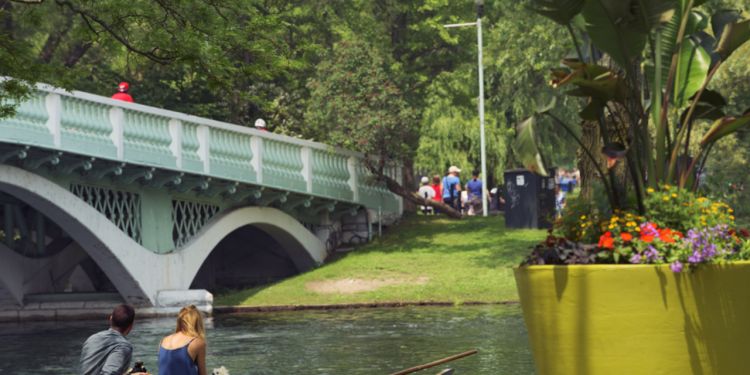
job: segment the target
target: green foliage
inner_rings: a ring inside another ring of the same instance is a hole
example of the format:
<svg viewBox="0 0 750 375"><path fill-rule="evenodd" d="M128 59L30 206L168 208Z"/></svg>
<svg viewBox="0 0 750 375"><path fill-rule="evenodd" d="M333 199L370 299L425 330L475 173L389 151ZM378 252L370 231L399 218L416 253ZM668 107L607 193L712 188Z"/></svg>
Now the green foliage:
<svg viewBox="0 0 750 375"><path fill-rule="evenodd" d="M415 161L415 168L430 175L445 173L449 165L457 165L467 172L480 169L480 145L479 122L475 92L475 85L466 84L475 78L475 66L464 66L455 72L443 73L436 78L427 90L426 106L422 116L419 145ZM501 126L502 122L492 111L485 116L485 127L487 163L490 176L501 176L505 165L507 130Z"/></svg>
<svg viewBox="0 0 750 375"><path fill-rule="evenodd" d="M692 228L714 227L720 225L734 226L734 211L725 203L697 195L693 192L668 185L664 185L658 190L649 188L645 202L648 208L648 217L650 221L655 223L662 227L666 227L685 232Z"/></svg>
<svg viewBox="0 0 750 375"><path fill-rule="evenodd" d="M364 42L340 42L335 46L331 56L319 64L315 77L307 83L311 91L310 103L304 117L310 126L310 134L316 139L324 140L328 143L359 151L371 158L373 163L388 163L401 162L412 157L416 147L418 125L413 112L404 99L399 89L390 78L385 61L378 51Z"/></svg>

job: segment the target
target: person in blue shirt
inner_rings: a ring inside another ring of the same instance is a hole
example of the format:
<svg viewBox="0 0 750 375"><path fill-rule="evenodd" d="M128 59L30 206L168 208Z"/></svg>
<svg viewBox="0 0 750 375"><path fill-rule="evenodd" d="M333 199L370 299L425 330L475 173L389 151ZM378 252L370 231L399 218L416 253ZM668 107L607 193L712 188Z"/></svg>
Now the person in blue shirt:
<svg viewBox="0 0 750 375"><path fill-rule="evenodd" d="M468 193L467 201L469 208L468 214L471 216L482 213L482 182L479 178L479 171L475 170L472 173L472 179L466 184L466 188Z"/></svg>
<svg viewBox="0 0 750 375"><path fill-rule="evenodd" d="M448 171L448 175L445 176L442 181L443 187L443 200L445 204L453 207L461 213L461 186L460 179L458 176L461 170L455 166L451 166Z"/></svg>

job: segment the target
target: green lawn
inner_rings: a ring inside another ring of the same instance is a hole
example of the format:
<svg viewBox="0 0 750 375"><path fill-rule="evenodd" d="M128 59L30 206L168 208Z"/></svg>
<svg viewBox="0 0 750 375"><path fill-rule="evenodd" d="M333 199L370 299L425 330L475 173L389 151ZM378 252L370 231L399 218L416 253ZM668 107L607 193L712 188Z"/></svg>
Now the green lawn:
<svg viewBox="0 0 750 375"><path fill-rule="evenodd" d="M494 302L517 300L511 266L518 264L528 251L529 247L543 238L545 233L541 230L505 230L503 217L473 217L458 221L444 218L417 216L405 220L389 229L382 238L349 253L345 256L311 271L268 286L216 295L215 306L236 305L258 306L339 304L377 302L413 302L434 301L460 303L469 301ZM312 285L328 285L337 281L344 286L354 283L353 279L366 283L392 283L373 290L354 293L322 292L311 290Z"/></svg>

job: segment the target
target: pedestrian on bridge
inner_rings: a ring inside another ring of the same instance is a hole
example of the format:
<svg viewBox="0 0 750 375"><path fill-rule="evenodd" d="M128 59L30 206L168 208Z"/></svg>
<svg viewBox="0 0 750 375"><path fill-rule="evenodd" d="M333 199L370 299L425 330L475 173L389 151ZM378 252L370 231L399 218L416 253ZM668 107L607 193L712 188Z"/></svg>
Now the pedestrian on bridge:
<svg viewBox="0 0 750 375"><path fill-rule="evenodd" d="M129 86L128 82L121 82L118 86L118 92L113 95L112 99L120 100L130 102L134 102L133 98L132 97L128 92L129 90Z"/></svg>

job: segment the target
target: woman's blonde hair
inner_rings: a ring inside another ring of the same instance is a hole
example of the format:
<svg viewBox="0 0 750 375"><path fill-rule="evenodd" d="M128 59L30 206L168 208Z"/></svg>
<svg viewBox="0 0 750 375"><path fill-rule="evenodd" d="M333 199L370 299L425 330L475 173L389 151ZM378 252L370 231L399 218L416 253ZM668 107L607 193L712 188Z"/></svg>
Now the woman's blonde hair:
<svg viewBox="0 0 750 375"><path fill-rule="evenodd" d="M203 318L199 310L193 305L188 305L190 306L183 307L178 314L175 332L178 333L182 333L188 336L205 339L205 331L203 323Z"/></svg>

